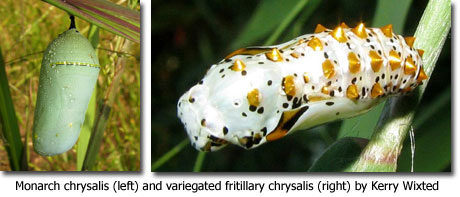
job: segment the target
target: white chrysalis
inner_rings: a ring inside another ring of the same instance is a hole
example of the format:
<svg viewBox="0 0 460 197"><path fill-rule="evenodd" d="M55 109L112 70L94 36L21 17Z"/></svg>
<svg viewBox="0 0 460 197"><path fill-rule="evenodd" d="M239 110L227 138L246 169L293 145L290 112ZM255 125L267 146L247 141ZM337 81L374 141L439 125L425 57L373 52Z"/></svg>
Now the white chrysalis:
<svg viewBox="0 0 460 197"><path fill-rule="evenodd" d="M244 48L233 52L220 62L211 67L204 78L181 97L178 103L178 114L185 127L193 146L201 151L212 151L217 150L230 143L246 148L254 148L268 141L276 140L296 130L305 129L328 122L358 115L364 113L387 97L411 91L427 78L422 66L422 50L417 50L412 47L414 39L393 34L391 24L381 28L365 28L363 23L351 29L343 23L332 31L319 24L314 34L303 35L285 43L273 46Z"/></svg>

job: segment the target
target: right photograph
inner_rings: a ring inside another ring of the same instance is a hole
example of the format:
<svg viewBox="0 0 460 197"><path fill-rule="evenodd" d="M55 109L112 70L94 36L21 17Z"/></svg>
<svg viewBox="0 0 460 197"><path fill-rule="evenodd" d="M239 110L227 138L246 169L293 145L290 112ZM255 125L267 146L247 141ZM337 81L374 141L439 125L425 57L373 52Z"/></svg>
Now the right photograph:
<svg viewBox="0 0 460 197"><path fill-rule="evenodd" d="M451 145L451 69L451 2L446 0L399 1L395 0L379 1L327 1L313 0L283 1L271 0L252 2L243 1L205 2L173 1L158 3L152 12L154 45L152 49L153 63L152 101L151 172L451 172L452 150Z"/></svg>

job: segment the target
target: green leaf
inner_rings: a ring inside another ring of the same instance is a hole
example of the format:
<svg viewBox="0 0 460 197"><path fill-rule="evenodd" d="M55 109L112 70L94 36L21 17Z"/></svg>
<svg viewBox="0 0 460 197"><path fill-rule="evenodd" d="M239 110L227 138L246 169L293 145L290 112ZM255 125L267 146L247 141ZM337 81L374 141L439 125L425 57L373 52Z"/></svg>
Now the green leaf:
<svg viewBox="0 0 460 197"><path fill-rule="evenodd" d="M308 0L301 0L297 2L297 3L287 14L283 19L281 22L267 40L264 45L272 45L278 38L281 34L286 28L300 12L308 2Z"/></svg>
<svg viewBox="0 0 460 197"><path fill-rule="evenodd" d="M310 0L303 10L301 11L295 21L293 21L292 28L287 29L287 31L284 35L281 40L283 41L287 40L291 40L293 37L297 37L303 34L304 33L302 27L304 27L307 22L310 18L313 13L318 7L322 1L320 0Z"/></svg>
<svg viewBox="0 0 460 197"><path fill-rule="evenodd" d="M108 31L124 37L135 42L140 42L140 12L116 4L105 0L68 0L64 1L56 0L42 0L44 1L66 11L71 14L79 17Z"/></svg>
<svg viewBox="0 0 460 197"><path fill-rule="evenodd" d="M424 108L418 109L422 112L417 112L415 120L413 125L415 129L417 129L421 128L421 125L433 118L438 116L434 115L439 111L439 109L450 103L451 101L451 86L449 86L438 95L437 95L436 99L427 106L422 107ZM450 117L452 115L450 114L446 114Z"/></svg>
<svg viewBox="0 0 460 197"><path fill-rule="evenodd" d="M330 146L328 148L321 156L318 160L316 160L309 170L309 172L338 172L342 171L352 163L359 157L361 152L364 148L368 141L367 139L361 138L344 137L340 139L335 142Z"/></svg>
<svg viewBox="0 0 460 197"><path fill-rule="evenodd" d="M22 163L23 159L23 146L20 134L13 102L12 99L9 88L8 80L6 74L6 69L0 47L0 129L5 140L4 144L7 151L11 170L17 171L20 170L27 170L26 164Z"/></svg>
<svg viewBox="0 0 460 197"><path fill-rule="evenodd" d="M111 109L111 107L107 105L102 102L100 102L97 113L98 115L95 121L95 125L93 126L90 140L88 146L87 151L84 162L83 163L82 170L87 171L93 170L94 165L99 152L100 144L101 144L105 128L106 127L109 116Z"/></svg>
<svg viewBox="0 0 460 197"><path fill-rule="evenodd" d="M81 130L77 146L77 170L82 170L84 160L86 155L87 149L91 135L91 131L94 125L94 121L96 116L96 109L97 89L98 91L97 84L93 91L85 116L85 120ZM97 55L97 46L99 42L99 29L96 25L91 25L88 35L88 39L92 45L96 50Z"/></svg>
<svg viewBox="0 0 460 197"><path fill-rule="evenodd" d="M450 138L452 129L451 126L451 107L450 103L445 103L445 105L437 110L437 112L431 115L436 118L427 119L421 126L420 128L414 128L415 136L416 137L415 144L414 167L414 171L419 172L436 172L443 171L451 163L451 142ZM409 172L411 169L411 155L410 140L406 140L403 150L399 158L397 170Z"/></svg>
<svg viewBox="0 0 460 197"><path fill-rule="evenodd" d="M284 20L286 20L286 16L294 10L297 10L299 6L298 4L303 7L308 1L307 0L297 1L289 1L269 0L259 2L258 7L252 16L247 24L236 38L234 42L232 42L231 49L235 49L243 47L252 45L258 41L271 34L278 27L284 30L285 26L278 25Z"/></svg>
<svg viewBox="0 0 460 197"><path fill-rule="evenodd" d="M79 139L77 145L77 170L82 170L83 164L87 151L87 150L91 135L91 131L94 126L94 122L96 114L96 102L97 90L98 90L97 86L96 86L93 91L93 92L92 96L88 105L88 108L85 115L85 120L80 133Z"/></svg>
<svg viewBox="0 0 460 197"><path fill-rule="evenodd" d="M388 24L393 24L393 32L397 34L402 34L406 20L412 0L378 0L376 12L374 16L373 25L375 27L379 27L384 26Z"/></svg>
<svg viewBox="0 0 460 197"><path fill-rule="evenodd" d="M99 43L99 30L98 26L97 26L93 24L90 27L88 34L88 39L90 42L93 48L96 49L96 54L98 54L97 51L97 47Z"/></svg>
<svg viewBox="0 0 460 197"><path fill-rule="evenodd" d="M384 106L383 102L375 107L365 114L352 118L343 121L342 125L338 134L338 139L345 137L358 137L363 138L370 139L371 136L380 115Z"/></svg>

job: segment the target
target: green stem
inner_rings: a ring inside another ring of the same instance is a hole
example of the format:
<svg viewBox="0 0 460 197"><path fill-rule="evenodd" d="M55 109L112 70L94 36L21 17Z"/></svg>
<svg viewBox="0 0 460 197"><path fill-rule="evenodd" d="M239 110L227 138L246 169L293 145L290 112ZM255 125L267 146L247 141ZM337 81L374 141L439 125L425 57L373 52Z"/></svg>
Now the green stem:
<svg viewBox="0 0 460 197"><path fill-rule="evenodd" d="M205 158L206 152L199 152L197 156L197 157L193 170L193 172L200 172L201 170L201 168Z"/></svg>
<svg viewBox="0 0 460 197"><path fill-rule="evenodd" d="M169 151L166 153L151 165L151 171L155 171L177 154L189 143L189 139L187 138L183 140L177 145Z"/></svg>

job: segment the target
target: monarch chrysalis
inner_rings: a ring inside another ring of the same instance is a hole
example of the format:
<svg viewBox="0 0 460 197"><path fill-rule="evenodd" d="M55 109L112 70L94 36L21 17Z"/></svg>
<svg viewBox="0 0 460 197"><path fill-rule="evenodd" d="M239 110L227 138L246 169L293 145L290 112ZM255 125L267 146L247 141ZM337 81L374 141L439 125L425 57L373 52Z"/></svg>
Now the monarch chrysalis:
<svg viewBox="0 0 460 197"><path fill-rule="evenodd" d="M193 146L198 150L207 151L217 150L229 143L235 144L248 149L256 147L268 141L276 140L296 130L309 128L324 123L362 114L389 96L395 96L411 91L427 78L422 66L423 50L417 50L413 48L414 37L404 37L393 34L391 24L380 28L367 28L361 23L352 29L344 23L332 30L318 24L314 34L303 35L285 43L273 46L243 48L232 53L209 69L205 77L182 96L178 103L178 114L185 127Z"/></svg>
<svg viewBox="0 0 460 197"><path fill-rule="evenodd" d="M92 46L88 40L77 31L72 20L71 27L50 43L44 53L40 73L38 93L34 117L33 139L35 151L41 155L48 156L59 154L67 151L73 146L78 138L80 131L84 121L85 115L98 75L100 69L98 59Z"/></svg>

